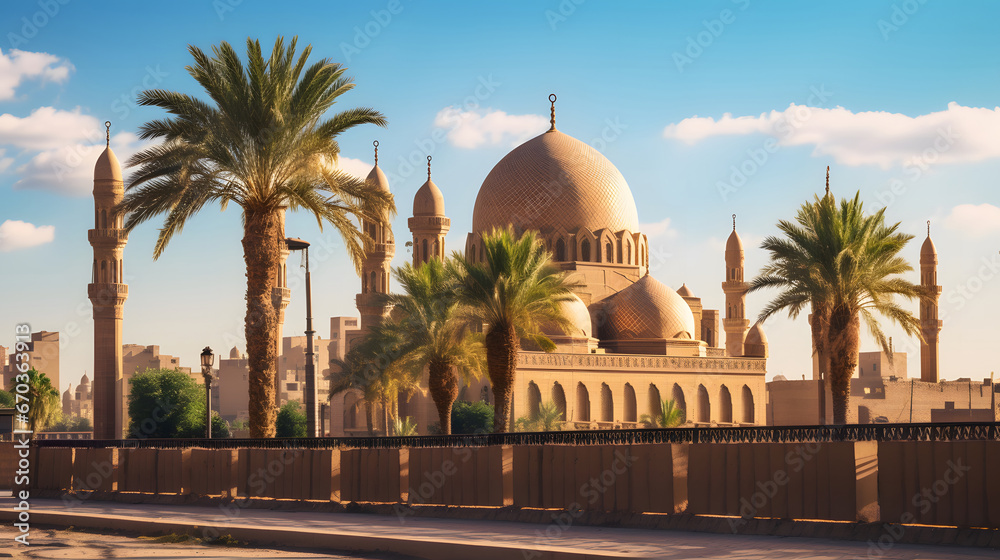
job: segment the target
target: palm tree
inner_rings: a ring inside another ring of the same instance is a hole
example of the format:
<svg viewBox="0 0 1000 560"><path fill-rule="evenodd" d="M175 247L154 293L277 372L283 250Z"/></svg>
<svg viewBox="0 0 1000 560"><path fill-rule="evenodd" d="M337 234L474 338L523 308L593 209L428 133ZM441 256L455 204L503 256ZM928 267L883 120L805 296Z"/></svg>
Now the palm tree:
<svg viewBox="0 0 1000 560"><path fill-rule="evenodd" d="M523 417L518 419L515 424L516 431L525 432L543 432L559 430L563 422L562 417L563 413L555 402L551 401L547 401L540 404L534 417Z"/></svg>
<svg viewBox="0 0 1000 560"><path fill-rule="evenodd" d="M12 394L25 396L29 405L27 414L30 430L39 431L43 430L56 421L61 415L60 399L58 390L52 386L51 381L46 374L38 371L32 367L28 371L13 377L9 387ZM17 392L16 387L22 383L27 385L27 393Z"/></svg>
<svg viewBox="0 0 1000 560"><path fill-rule="evenodd" d="M459 391L458 373L468 382L473 378L480 378L484 368L484 348L480 337L468 332L467 324L459 314L459 306L455 292L454 267L445 267L439 260L433 259L416 268L408 264L394 270L394 275L405 293L387 295L386 300L401 317L397 323L390 323L404 341L405 351L392 366L418 376L427 368L429 391L438 411L441 433L451 435L451 410Z"/></svg>
<svg viewBox="0 0 1000 560"><path fill-rule="evenodd" d="M640 417L640 422L649 428L673 428L679 426L685 422L685 415L684 411L677 407L675 401L671 400L661 400L660 404L660 408L655 415L651 416L645 414Z"/></svg>
<svg viewBox="0 0 1000 560"><path fill-rule="evenodd" d="M914 236L897 232L900 224L886 225L884 208L871 215L865 214L859 193L852 199L843 199L838 206L833 196L818 197L801 208L795 223L782 220L777 225L786 237L768 236L761 245L770 252L771 261L751 283L751 291L777 287L783 291L761 311L759 322L785 309L793 319L809 304L823 324L813 330L814 337L819 336L830 358L830 383L834 409L834 424L846 423L851 376L858 363L861 323L865 325L884 351L888 351L888 343L877 318L878 314L901 326L908 335L920 336L918 319L895 302L897 295L909 300L923 295L920 287L898 276L913 269L899 253Z"/></svg>
<svg viewBox="0 0 1000 560"><path fill-rule="evenodd" d="M565 329L570 327L560 304L573 298L571 290L576 285L567 281L564 274L551 265L551 258L535 232L529 231L517 237L511 228L493 231L482 238L483 262L469 261L456 252L452 260L458 280L457 295L472 320L484 328L488 371L494 397L494 430L502 433L508 430L520 339L529 339L544 351L552 352L556 345L540 331L542 325L553 324Z"/></svg>
<svg viewBox="0 0 1000 560"><path fill-rule="evenodd" d="M277 318L270 294L279 270L279 248L283 235L279 220L283 208L303 209L315 217L321 228L326 221L338 230L356 267L360 267L366 237L350 218L362 215L384 215L395 211L390 195L369 188L364 182L331 168L339 155L338 134L360 124L386 125L386 119L371 108L351 109L324 119L326 112L354 85L342 66L325 58L305 67L312 48L308 46L296 57L296 38L287 45L279 36L268 59L263 56L259 42L248 38L246 67L232 46L225 42L213 47L211 57L195 46L188 47L195 63L186 70L208 93L210 101L171 91L149 90L139 95L139 105L164 108L172 117L148 122L141 127L140 138L161 140L160 144L138 152L127 163L137 169L129 181L119 211L128 214L127 231L160 214L166 215L154 248L154 259L160 256L173 235L180 232L188 219L209 203L218 203L223 210L231 203L242 208L243 244L247 281L245 326L250 377L249 413L251 437L273 437L275 428L274 388Z"/></svg>
<svg viewBox="0 0 1000 560"><path fill-rule="evenodd" d="M396 416L391 411L400 392L412 394L419 385L420 374L396 367L397 360L407 352L406 341L401 335L401 331L391 321L374 326L345 356L343 360L331 359L330 399L347 390L359 390L366 405L366 420L369 433L374 434L376 430L375 409L381 405L383 416L381 425L388 431L392 425L390 417Z"/></svg>

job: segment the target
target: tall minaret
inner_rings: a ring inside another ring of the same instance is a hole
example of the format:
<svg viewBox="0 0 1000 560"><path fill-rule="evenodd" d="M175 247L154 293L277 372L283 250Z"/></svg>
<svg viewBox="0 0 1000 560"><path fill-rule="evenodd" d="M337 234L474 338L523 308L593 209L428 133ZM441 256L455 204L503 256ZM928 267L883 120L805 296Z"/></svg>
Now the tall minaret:
<svg viewBox="0 0 1000 560"><path fill-rule="evenodd" d="M88 295L93 305L94 331L94 380L93 385L94 439L120 439L129 426L124 400L122 338L123 307L128 295L128 288L123 279L123 249L127 241L127 234L123 229L123 216L115 212L115 207L123 200L124 194L122 173L119 162L110 147L110 122L106 122L107 132L107 146L96 162L94 174L95 228L88 231L88 237L94 251L92 282L88 287Z"/></svg>
<svg viewBox="0 0 1000 560"><path fill-rule="evenodd" d="M745 315L745 302L748 285L744 281L744 251L742 242L736 231L736 215L733 213L733 230L728 239L725 252L726 270L726 280L722 285L726 300L726 315L723 322L726 333L726 345L727 355L733 357L744 355L744 344L746 335L749 328L749 321Z"/></svg>
<svg viewBox="0 0 1000 560"><path fill-rule="evenodd" d="M362 292L356 296L356 303L361 315L361 329L365 330L378 323L387 315L389 308L379 301L379 294L387 294L390 275L390 265L395 249L389 216L363 216L362 221L363 232L369 237L365 244L365 255L363 260L362 283ZM378 142L372 143L375 147L375 165L369 174L366 180L371 187L386 193L391 193L386 176L378 166L377 152Z"/></svg>
<svg viewBox="0 0 1000 560"><path fill-rule="evenodd" d="M290 290L287 285L287 259L290 252L285 241L285 220L286 208L282 207L279 211L279 241L280 261L277 275L272 286L272 303L275 309L277 318L277 330L275 360L275 406L280 408L281 404L282 387L284 387L284 372L281 363L281 357L283 346L283 327L285 316L285 311L290 301Z"/></svg>
<svg viewBox="0 0 1000 560"><path fill-rule="evenodd" d="M408 221L408 226L413 236L413 265L417 266L433 258L444 260L445 254L445 234L450 230L450 219L445 216L444 199L443 194L431 179L431 156L427 156L428 166L428 179L419 189L414 197L413 210L413 216Z"/></svg>
<svg viewBox="0 0 1000 560"><path fill-rule="evenodd" d="M920 263L921 285L926 294L933 296L933 301L922 300L920 304L920 323L924 340L921 344L921 380L926 382L937 383L940 377L939 364L939 333L942 327L942 322L938 318L938 301L942 291L942 286L937 285L937 266L938 262L936 248L930 237L930 221L927 221L927 237L922 245L920 255Z"/></svg>

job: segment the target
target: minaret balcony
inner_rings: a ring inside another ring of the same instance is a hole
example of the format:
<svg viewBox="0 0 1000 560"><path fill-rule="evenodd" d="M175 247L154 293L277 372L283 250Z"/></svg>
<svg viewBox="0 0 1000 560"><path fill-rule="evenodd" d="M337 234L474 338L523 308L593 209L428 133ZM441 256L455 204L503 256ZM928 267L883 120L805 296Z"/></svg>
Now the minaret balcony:
<svg viewBox="0 0 1000 560"><path fill-rule="evenodd" d="M365 248L366 256L369 258L382 257L386 255L393 255L395 252L395 247L394 243L373 243L371 242L366 244Z"/></svg>
<svg viewBox="0 0 1000 560"><path fill-rule="evenodd" d="M128 234L122 229L114 228L116 229L90 229L88 232L88 239L91 244L125 244L128 239Z"/></svg>
<svg viewBox="0 0 1000 560"><path fill-rule="evenodd" d="M291 289L284 287L272 287L272 302L276 309L285 309L290 301Z"/></svg>
<svg viewBox="0 0 1000 560"><path fill-rule="evenodd" d="M408 225L411 230L416 229L434 229L436 228L449 229L451 220L447 217L441 216L416 216L408 218Z"/></svg>
<svg viewBox="0 0 1000 560"><path fill-rule="evenodd" d="M128 285L115 283L92 283L88 285L88 296L94 305L100 305L104 306L113 305L122 305L128 296Z"/></svg>

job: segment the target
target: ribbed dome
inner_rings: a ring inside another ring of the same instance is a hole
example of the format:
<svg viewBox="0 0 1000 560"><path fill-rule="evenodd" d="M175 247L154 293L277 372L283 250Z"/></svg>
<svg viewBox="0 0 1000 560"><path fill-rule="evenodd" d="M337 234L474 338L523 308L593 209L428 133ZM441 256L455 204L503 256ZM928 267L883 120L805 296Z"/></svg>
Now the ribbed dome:
<svg viewBox="0 0 1000 560"><path fill-rule="evenodd" d="M682 297L695 297L691 290L687 287L685 283L676 293Z"/></svg>
<svg viewBox="0 0 1000 560"><path fill-rule="evenodd" d="M748 331L744 344L744 355L748 357L757 357L768 358L768 342L760 323L755 323L753 327Z"/></svg>
<svg viewBox="0 0 1000 560"><path fill-rule="evenodd" d="M744 248L740 237L734 229L729 237L727 241L726 248L726 252L727 256L732 252L734 253L743 252Z"/></svg>
<svg viewBox="0 0 1000 560"><path fill-rule="evenodd" d="M593 336L592 329L592 325L590 313L586 305L580 298L573 294L571 300L561 302L560 306L566 318L573 324L574 328L567 332L555 325L544 326L542 330L547 334L554 335L565 335L577 338L590 338Z"/></svg>
<svg viewBox="0 0 1000 560"><path fill-rule="evenodd" d="M745 345L765 345L768 343L767 338L761 327L760 323L755 323L753 327L748 332L745 341Z"/></svg>
<svg viewBox="0 0 1000 560"><path fill-rule="evenodd" d="M695 331L694 318L689 306L677 292L648 275L611 297L606 310L606 319L601 338L608 340L693 338Z"/></svg>
<svg viewBox="0 0 1000 560"><path fill-rule="evenodd" d="M413 209L413 216L445 216L444 198L442 193L432 180L428 179L418 190L414 198Z"/></svg>
<svg viewBox="0 0 1000 560"><path fill-rule="evenodd" d="M123 181L123 178L119 161L111 148L107 147L100 155L95 165L94 176L95 181L104 180Z"/></svg>
<svg viewBox="0 0 1000 560"><path fill-rule="evenodd" d="M611 162L594 148L557 130L552 130L530 140L511 151L493 168L481 186L475 205L473 220L473 233L483 233L513 224L516 229L533 229L545 233L557 228L572 232L580 228L595 231L605 227L614 232L623 230L638 231L638 218L634 198L623 176Z"/></svg>
<svg viewBox="0 0 1000 560"><path fill-rule="evenodd" d="M377 189L386 192L390 192L389 184L385 175L380 168L376 164L367 176L366 181Z"/></svg>
<svg viewBox="0 0 1000 560"><path fill-rule="evenodd" d="M90 381L89 377L85 374L84 374L81 379L81 385L88 384L90 383Z"/></svg>

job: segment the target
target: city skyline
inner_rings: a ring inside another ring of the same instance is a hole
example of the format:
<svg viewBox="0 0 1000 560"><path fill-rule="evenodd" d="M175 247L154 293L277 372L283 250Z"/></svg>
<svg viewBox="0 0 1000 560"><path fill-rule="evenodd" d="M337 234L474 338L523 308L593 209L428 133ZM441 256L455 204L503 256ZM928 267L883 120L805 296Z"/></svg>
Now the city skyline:
<svg viewBox="0 0 1000 560"><path fill-rule="evenodd" d="M394 267L412 258L403 246L412 197L424 179L424 156L433 155L434 182L442 189L452 226L447 238L447 251L463 250L478 187L504 152L548 128L548 93L556 93L559 128L597 148L621 170L639 203L639 218L649 239L651 274L676 290L684 283L711 308L721 309L724 244L734 212L746 247L747 275L755 274L766 259L759 242L823 187L825 166L830 165L832 192L843 198L859 190L869 209L888 205L887 218L915 236L903 254L916 269L928 219L940 258L942 379L988 377L993 365L985 351L1000 293L992 281L1000 272L995 238L1000 229L1000 210L988 180L999 171L1000 142L988 135L1000 122L995 96L1000 77L987 58L997 40L988 29L988 19L924 4L899 24L892 4L859 7L851 17L819 7L766 7L739 1L649 10L645 16L588 3L514 4L509 10L479 5L457 13L439 5L425 9L396 1L348 8L333 27L295 14L265 14L263 7L223 2L190 4L211 22L186 26L181 34L127 24L142 16L180 25L174 12L121 12L64 5L42 25L33 24L38 3L5 4L3 20L16 23L0 47L0 64L8 68L0 87L0 258L13 273L0 280L6 298L0 329L22 322L63 336L61 391L93 367L90 307L85 288L91 270L86 231L93 223L92 163L105 145L103 121L112 120L111 145L123 161L141 144L135 136L141 123L162 115L134 105L134 93L153 86L203 95L184 70L189 43L205 49L227 39L240 51L248 34L268 46L279 33L314 46L313 58L328 57L346 64L359 85L334 109L371 105L387 114L390 126L354 129L341 140L343 169L364 176L372 166L371 141L380 141L380 158L399 210L392 226L399 245ZM238 212L206 208L154 263L151 252L157 225L145 224L133 233L125 250L125 283L130 285L122 342L158 346L192 368L205 344L221 355L242 344L245 289ZM285 232L312 241L313 309L322 324L331 316L356 315L353 295L361 284L335 233L292 213ZM767 377L811 375L808 325L781 317L765 324L771 347ZM304 291L299 275L288 275L292 295L283 333L297 336L304 325ZM135 48L109 50L92 30L104 28ZM625 23L645 30L640 34L614 33L598 46L586 40ZM890 328L897 350L917 356L917 345ZM751 294L747 316L754 317L770 294ZM420 42L428 35L451 34L449 47ZM888 66L884 60L915 50L922 57ZM500 40L516 25L515 45ZM857 41L848 48L835 42L844 35ZM930 36L938 50L918 49ZM475 17L491 22L472 33ZM861 351L875 349L866 335ZM781 28L784 17L797 27Z"/></svg>

